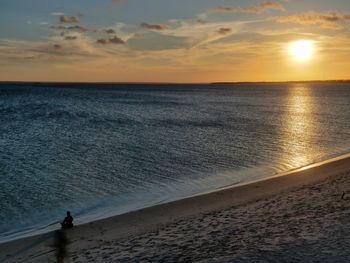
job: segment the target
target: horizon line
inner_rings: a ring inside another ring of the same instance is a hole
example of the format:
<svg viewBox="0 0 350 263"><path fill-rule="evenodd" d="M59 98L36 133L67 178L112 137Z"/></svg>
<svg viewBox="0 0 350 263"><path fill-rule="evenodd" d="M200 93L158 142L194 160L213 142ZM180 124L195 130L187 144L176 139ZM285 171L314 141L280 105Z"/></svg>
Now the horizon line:
<svg viewBox="0 0 350 263"><path fill-rule="evenodd" d="M100 85L118 85L122 84L133 85L188 85L223 85L246 84L250 84L269 83L273 84L282 83L316 83L339 82L350 82L350 79L332 79L328 80L301 80L279 81L226 81L204 82L130 82L124 81L126 82L116 82L88 81L87 82L81 81L26 81L22 80L18 81L0 81L0 85L3 84L51 84L66 85L64 84L77 85L91 84Z"/></svg>

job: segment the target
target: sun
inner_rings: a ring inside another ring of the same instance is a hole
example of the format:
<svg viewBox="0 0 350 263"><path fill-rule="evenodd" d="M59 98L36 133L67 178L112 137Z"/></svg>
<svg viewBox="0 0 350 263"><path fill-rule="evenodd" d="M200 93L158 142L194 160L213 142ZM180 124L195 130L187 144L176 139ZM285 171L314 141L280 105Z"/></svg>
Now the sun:
<svg viewBox="0 0 350 263"><path fill-rule="evenodd" d="M289 51L292 56L296 61L300 62L304 62L309 61L312 57L314 53L315 50L313 41L307 40L299 40L291 43L289 47Z"/></svg>

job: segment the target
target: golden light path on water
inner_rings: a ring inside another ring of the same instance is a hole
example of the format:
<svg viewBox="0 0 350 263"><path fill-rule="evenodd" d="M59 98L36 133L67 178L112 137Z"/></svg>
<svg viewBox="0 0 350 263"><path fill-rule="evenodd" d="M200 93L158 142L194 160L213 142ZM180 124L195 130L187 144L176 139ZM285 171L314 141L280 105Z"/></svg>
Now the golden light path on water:
<svg viewBox="0 0 350 263"><path fill-rule="evenodd" d="M298 168L313 163L319 154L317 145L312 144L313 136L317 131L316 123L314 119L317 105L315 98L312 94L312 88L305 85L298 86L289 87L289 95L286 102L288 106L288 111L286 112L285 121L283 124L283 131L282 140L285 154L281 158L281 163L288 163L291 167L289 168Z"/></svg>

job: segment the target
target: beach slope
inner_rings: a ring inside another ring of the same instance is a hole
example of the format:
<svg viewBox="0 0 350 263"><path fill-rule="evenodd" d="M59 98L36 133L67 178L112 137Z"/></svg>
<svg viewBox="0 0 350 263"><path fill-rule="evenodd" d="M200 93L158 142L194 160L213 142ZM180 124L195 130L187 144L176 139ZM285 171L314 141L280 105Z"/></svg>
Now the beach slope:
<svg viewBox="0 0 350 263"><path fill-rule="evenodd" d="M177 201L78 226L66 232L69 243L67 247L70 262L119 262L142 261L149 262L162 261L171 262L178 261L225 262L229 261L246 262L350 262L350 177L350 154L331 160L263 180L235 187L230 187ZM18 240L0 245L0 262L55 262L54 232L34 237Z"/></svg>

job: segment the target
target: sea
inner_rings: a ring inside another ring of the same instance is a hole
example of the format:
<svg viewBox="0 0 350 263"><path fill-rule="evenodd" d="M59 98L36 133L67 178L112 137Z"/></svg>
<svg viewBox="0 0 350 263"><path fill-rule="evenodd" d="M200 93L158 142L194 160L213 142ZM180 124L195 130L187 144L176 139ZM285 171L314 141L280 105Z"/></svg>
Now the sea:
<svg viewBox="0 0 350 263"><path fill-rule="evenodd" d="M104 218L222 188L246 183L298 168L350 152L350 82L307 82L303 83L252 83L218 84L106 84L0 83L0 243L57 229L67 210L71 211L75 224L81 224Z"/></svg>

